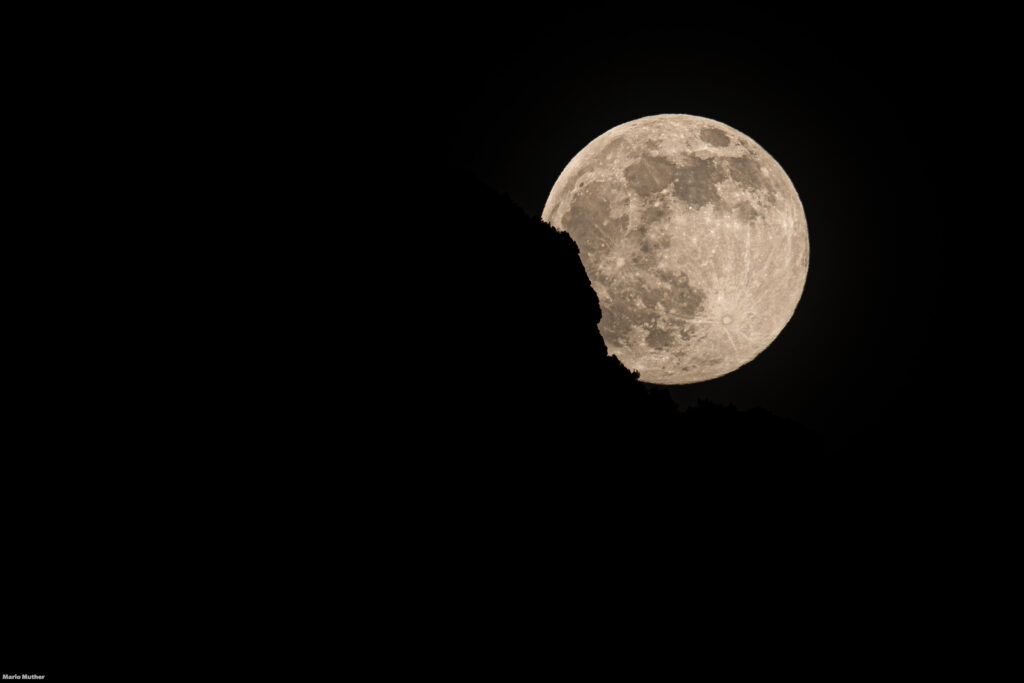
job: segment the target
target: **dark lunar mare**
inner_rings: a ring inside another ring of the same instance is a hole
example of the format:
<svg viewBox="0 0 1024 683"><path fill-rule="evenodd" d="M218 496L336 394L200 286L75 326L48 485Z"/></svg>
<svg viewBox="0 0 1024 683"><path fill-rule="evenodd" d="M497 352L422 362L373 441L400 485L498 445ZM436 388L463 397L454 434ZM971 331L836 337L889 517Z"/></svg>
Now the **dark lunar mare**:
<svg viewBox="0 0 1024 683"><path fill-rule="evenodd" d="M649 197L669 187L674 195L693 207L699 207L721 200L715 185L727 177L718 167L716 159L702 159L694 157L689 165L681 166L666 158L645 153L640 159L624 169L624 176L630 188L641 197Z"/></svg>

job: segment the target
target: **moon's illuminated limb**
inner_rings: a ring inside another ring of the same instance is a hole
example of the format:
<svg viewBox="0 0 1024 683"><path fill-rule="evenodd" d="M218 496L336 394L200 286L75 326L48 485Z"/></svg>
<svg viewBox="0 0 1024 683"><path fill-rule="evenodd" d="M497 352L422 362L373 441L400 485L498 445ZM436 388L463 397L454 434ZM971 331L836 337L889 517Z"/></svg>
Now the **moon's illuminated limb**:
<svg viewBox="0 0 1024 683"><path fill-rule="evenodd" d="M572 159L551 189L542 218L573 237L602 307L601 333L609 350L644 381L663 384L685 384L719 377L752 360L778 336L793 314L806 281L809 259L808 227L797 192L779 164L750 138L719 121L688 115L658 115L627 122L597 137Z"/></svg>

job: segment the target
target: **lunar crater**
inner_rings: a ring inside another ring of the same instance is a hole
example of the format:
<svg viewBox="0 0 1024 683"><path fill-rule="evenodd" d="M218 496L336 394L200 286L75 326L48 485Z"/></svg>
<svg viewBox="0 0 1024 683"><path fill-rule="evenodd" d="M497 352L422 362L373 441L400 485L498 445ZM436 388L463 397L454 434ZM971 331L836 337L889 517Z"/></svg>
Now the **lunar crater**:
<svg viewBox="0 0 1024 683"><path fill-rule="evenodd" d="M715 147L725 147L729 145L732 140L724 132L717 128L711 127L706 127L701 129L700 136L702 140Z"/></svg>

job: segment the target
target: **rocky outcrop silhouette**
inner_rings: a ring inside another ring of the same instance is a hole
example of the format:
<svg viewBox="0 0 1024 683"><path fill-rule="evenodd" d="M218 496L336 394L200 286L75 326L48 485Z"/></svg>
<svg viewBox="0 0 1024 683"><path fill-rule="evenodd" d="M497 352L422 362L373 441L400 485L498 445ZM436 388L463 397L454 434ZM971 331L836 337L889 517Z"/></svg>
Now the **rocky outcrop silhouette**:
<svg viewBox="0 0 1024 683"><path fill-rule="evenodd" d="M542 457L570 468L573 460L651 460L681 466L712 462L723 457L764 458L779 452L811 452L818 437L800 426L762 410L742 411L705 402L681 414L665 388L642 383L608 352L597 327L602 312L571 237L526 214L508 198L467 177L455 177L450 184L459 188L458 211L446 215L430 232L437 238L429 253L444 255L428 267L417 295L429 301L427 319L417 326L415 342L429 348L428 362L416 368L424 412L419 415L425 433L451 448L469 449L481 454L513 448L517 457Z"/></svg>

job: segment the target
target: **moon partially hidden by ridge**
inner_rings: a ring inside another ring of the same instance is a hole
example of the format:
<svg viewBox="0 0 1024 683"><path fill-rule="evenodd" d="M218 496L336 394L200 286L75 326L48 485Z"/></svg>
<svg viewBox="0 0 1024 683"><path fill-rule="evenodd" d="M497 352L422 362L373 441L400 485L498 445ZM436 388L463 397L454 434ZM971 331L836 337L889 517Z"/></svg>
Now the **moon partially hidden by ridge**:
<svg viewBox="0 0 1024 683"><path fill-rule="evenodd" d="M552 187L541 218L574 239L603 313L598 327L609 351L644 382L671 385L694 383L720 377L748 363L772 343L792 317L803 290L809 266L809 236L803 208L793 184L778 163L750 137L720 122L697 116L672 114L645 117L614 127L592 141L571 160Z"/></svg>

